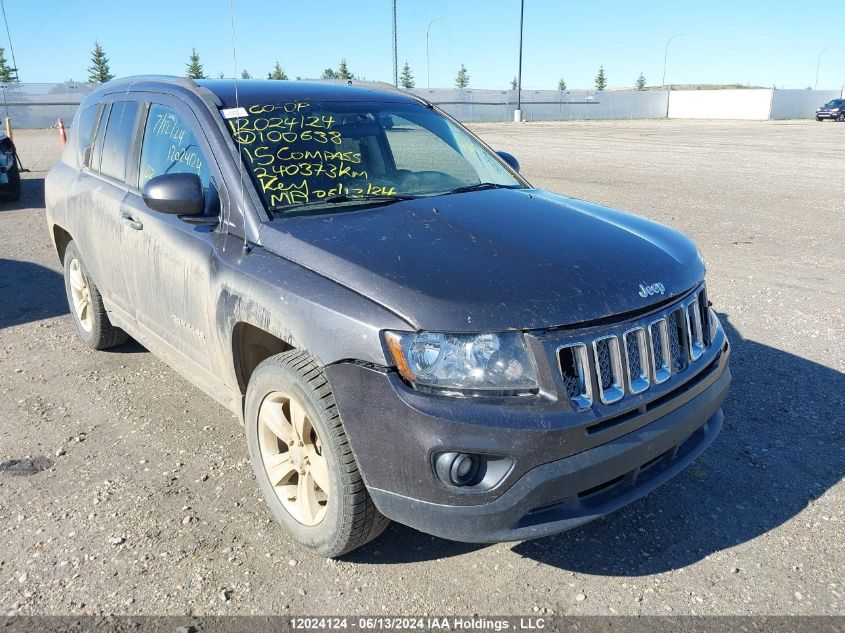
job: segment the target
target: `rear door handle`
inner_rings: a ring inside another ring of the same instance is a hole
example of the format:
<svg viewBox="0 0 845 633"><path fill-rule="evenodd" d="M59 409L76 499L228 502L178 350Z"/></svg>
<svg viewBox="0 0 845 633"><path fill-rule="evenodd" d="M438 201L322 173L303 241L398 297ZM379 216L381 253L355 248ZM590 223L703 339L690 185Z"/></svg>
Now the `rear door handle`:
<svg viewBox="0 0 845 633"><path fill-rule="evenodd" d="M143 230L143 223L133 218L131 214L125 211L121 213L121 220L130 226L133 230Z"/></svg>

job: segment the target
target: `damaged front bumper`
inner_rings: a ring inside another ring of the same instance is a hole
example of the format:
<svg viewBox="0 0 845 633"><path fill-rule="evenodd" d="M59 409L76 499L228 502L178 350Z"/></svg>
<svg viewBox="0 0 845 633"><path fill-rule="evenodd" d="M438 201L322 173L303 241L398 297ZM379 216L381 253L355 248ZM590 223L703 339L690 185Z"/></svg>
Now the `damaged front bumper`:
<svg viewBox="0 0 845 633"><path fill-rule="evenodd" d="M377 509L389 518L428 533L456 541L491 542L535 538L570 529L611 512L644 495L681 472L711 444L721 429L723 418L721 408L731 380L729 366L730 347L720 327L698 372L662 395L616 417L622 421L597 432L577 422L565 411L552 411L537 403L524 402L507 405L484 404L473 399L436 398L413 391L392 371L354 363L339 363L325 368L358 466ZM506 457L512 461L509 470L493 486L464 489L445 484L432 467L437 455L447 450Z"/></svg>

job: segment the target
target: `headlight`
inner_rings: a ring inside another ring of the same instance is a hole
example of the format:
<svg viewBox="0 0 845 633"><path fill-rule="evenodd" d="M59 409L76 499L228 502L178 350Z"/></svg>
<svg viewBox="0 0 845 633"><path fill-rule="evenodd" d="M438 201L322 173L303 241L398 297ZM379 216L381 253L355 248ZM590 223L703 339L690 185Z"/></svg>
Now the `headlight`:
<svg viewBox="0 0 845 633"><path fill-rule="evenodd" d="M445 392L451 395L519 395L536 392L538 388L535 366L526 349L523 334L518 332L479 334L464 334L385 332L385 340L398 370L414 387Z"/></svg>

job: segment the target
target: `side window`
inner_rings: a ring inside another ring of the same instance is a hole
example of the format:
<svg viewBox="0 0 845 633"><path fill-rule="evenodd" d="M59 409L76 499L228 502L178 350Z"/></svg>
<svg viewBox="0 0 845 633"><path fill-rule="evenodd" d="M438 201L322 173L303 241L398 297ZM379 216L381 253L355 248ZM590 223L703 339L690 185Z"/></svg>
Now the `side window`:
<svg viewBox="0 0 845 633"><path fill-rule="evenodd" d="M119 180L125 180L127 167L134 138L135 126L140 103L134 102L118 102L113 105L106 130L102 153L102 157L100 169L101 173Z"/></svg>
<svg viewBox="0 0 845 633"><path fill-rule="evenodd" d="M171 173L195 173L199 175L204 188L208 192L211 181L209 167L193 133L186 123L173 108L153 103L150 108L144 134L140 165L139 188L153 177Z"/></svg>
<svg viewBox="0 0 845 633"><path fill-rule="evenodd" d="M92 155L88 166L95 171L99 171L102 153L103 141L107 124L110 117L111 108L111 104L107 102L104 106L100 119L92 151Z"/></svg>
<svg viewBox="0 0 845 633"><path fill-rule="evenodd" d="M85 159L86 150L92 148L94 133L101 109L101 104L97 104L87 107L81 110L77 125L76 137L77 145L77 158L79 166L87 166Z"/></svg>

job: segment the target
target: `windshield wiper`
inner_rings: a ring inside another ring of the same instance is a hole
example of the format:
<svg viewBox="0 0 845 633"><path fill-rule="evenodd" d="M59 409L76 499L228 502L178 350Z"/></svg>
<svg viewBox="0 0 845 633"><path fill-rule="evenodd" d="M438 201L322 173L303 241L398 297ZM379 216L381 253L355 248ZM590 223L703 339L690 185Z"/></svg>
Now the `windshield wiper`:
<svg viewBox="0 0 845 633"><path fill-rule="evenodd" d="M405 200L415 199L417 196L409 195L376 195L354 194L340 194L334 196L302 203L272 207L271 206L270 211L278 213L283 213L310 207L323 206L328 206L336 204L351 202L366 204L388 204Z"/></svg>
<svg viewBox="0 0 845 633"><path fill-rule="evenodd" d="M454 194L491 189L498 189L502 188L507 189L517 189L524 188L520 185L507 185L489 182L482 182L474 184L458 187L448 192L448 194Z"/></svg>

